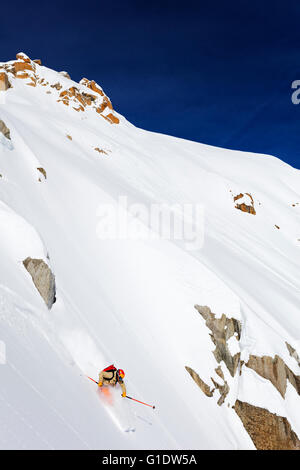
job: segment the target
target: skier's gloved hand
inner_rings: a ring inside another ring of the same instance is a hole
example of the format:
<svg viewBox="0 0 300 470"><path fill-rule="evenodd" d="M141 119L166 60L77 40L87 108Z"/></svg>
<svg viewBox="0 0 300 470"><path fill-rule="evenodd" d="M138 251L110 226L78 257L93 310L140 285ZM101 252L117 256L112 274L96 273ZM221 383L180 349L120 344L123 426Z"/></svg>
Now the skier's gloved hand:
<svg viewBox="0 0 300 470"><path fill-rule="evenodd" d="M103 383L101 382L99 382L98 385L100 387L102 387Z"/></svg>
<svg viewBox="0 0 300 470"><path fill-rule="evenodd" d="M124 391L121 396L124 397L126 397L126 393Z"/></svg>

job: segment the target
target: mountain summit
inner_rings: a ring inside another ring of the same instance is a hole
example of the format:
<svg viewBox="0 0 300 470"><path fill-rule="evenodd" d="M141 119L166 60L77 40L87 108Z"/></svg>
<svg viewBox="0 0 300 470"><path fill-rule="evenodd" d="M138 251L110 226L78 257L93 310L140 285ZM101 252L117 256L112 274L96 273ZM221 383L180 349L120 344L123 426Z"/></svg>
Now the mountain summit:
<svg viewBox="0 0 300 470"><path fill-rule="evenodd" d="M0 439L2 448L49 449L135 449L300 449L300 416L298 412L300 388L299 258L300 172L275 157L217 148L136 128L114 110L110 100L98 84L85 78L78 83L71 80L67 72L56 72L20 52L15 60L0 64L0 329L1 416ZM117 388L109 403L85 375L96 379L100 371L113 362L126 371L126 387L128 395L156 406L155 410L123 398Z"/></svg>
<svg viewBox="0 0 300 470"><path fill-rule="evenodd" d="M84 78L78 84L72 80L67 72L62 72L55 74L41 64L41 60L31 60L25 53L17 53L15 61L10 61L6 63L0 63L0 90L5 91L15 86L19 88L18 80L23 81L25 85L41 89L48 95L52 95L49 100L55 99L57 103L62 103L78 112L87 112L92 110L112 124L119 124L119 119L115 114L110 100L104 93L102 89L95 81Z"/></svg>

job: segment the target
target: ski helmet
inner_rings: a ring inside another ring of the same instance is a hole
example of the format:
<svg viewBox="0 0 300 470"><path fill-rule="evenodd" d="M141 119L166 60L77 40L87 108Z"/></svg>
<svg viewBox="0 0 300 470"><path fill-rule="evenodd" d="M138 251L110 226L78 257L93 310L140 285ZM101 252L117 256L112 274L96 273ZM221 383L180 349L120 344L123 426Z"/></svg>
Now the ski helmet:
<svg viewBox="0 0 300 470"><path fill-rule="evenodd" d="M125 376L125 374L124 370L120 369L118 369L118 375L122 378L126 377Z"/></svg>

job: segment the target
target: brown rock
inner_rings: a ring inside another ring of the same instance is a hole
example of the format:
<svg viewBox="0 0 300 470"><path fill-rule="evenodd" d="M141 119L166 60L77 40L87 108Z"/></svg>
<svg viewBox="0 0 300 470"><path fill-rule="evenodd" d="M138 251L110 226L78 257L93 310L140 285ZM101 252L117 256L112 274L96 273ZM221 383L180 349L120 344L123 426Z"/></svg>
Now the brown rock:
<svg viewBox="0 0 300 470"><path fill-rule="evenodd" d="M255 446L259 450L300 450L300 442L297 435L292 429L288 420L284 417L272 413L265 409L254 406L236 399L234 409L241 420L246 430L250 436Z"/></svg>
<svg viewBox="0 0 300 470"><path fill-rule="evenodd" d="M38 167L37 170L41 173L42 173L45 179L47 179L47 175L45 169L41 167Z"/></svg>
<svg viewBox="0 0 300 470"><path fill-rule="evenodd" d="M102 90L99 87L94 80L90 81L88 79L84 78L79 82L82 84L86 86L95 92L101 95L102 96L104 96L104 94Z"/></svg>
<svg viewBox="0 0 300 470"><path fill-rule="evenodd" d="M33 71L33 68L31 64L26 62L16 62L15 61L14 66L15 73L17 73L21 71L28 70Z"/></svg>
<svg viewBox="0 0 300 470"><path fill-rule="evenodd" d="M7 73L3 71L4 72L0 72L0 91L4 91L8 90L11 86L10 82L9 81Z"/></svg>
<svg viewBox="0 0 300 470"><path fill-rule="evenodd" d="M281 358L277 355L273 358L269 356L265 356L259 357L254 355L250 355L246 366L254 370L257 374L266 379L270 381L279 392L284 399L285 395L287 386L287 381L290 381L291 384L295 389L300 396L300 376L296 376L289 368Z"/></svg>
<svg viewBox="0 0 300 470"><path fill-rule="evenodd" d="M220 407L223 404L230 390L229 386L227 382L224 377L223 370L222 372L221 366L217 366L219 367L215 369L215 371L223 381L224 382L223 385L222 385L217 382L212 378L211 379L215 387L215 389L219 390L220 396L220 397L217 403Z"/></svg>
<svg viewBox="0 0 300 470"><path fill-rule="evenodd" d="M10 130L9 129L4 122L5 121L0 120L0 131L7 139L11 140L10 134Z"/></svg>
<svg viewBox="0 0 300 470"><path fill-rule="evenodd" d="M119 124L119 119L112 113L110 113L106 116L102 115L103 111L108 108L113 111L112 103L108 97L104 95L102 91L94 81L90 81L86 79L82 79L80 82L81 85L84 85L91 90L101 96L103 96L102 102L100 104L100 97L94 94L89 93L81 91L76 87L71 87L68 89L61 91L60 96L61 100L57 100L62 102L67 105L71 102L77 105L72 108L78 112L83 111L86 106L94 105L93 109L109 122L112 124ZM60 89L54 85L50 86Z"/></svg>
<svg viewBox="0 0 300 470"><path fill-rule="evenodd" d="M50 86L53 88L57 89L58 91L62 89L62 85L58 82Z"/></svg>
<svg viewBox="0 0 300 470"><path fill-rule="evenodd" d="M241 204L237 204L235 207L243 212L246 212L251 214L256 215L256 211L255 210L252 206L247 205L243 203Z"/></svg>
<svg viewBox="0 0 300 470"><path fill-rule="evenodd" d="M57 102L63 102L67 107L69 104L69 100L68 96L63 97L61 100L57 100Z"/></svg>
<svg viewBox="0 0 300 470"><path fill-rule="evenodd" d="M85 100L89 100L90 102L91 105L91 102L95 102L97 98L95 95L90 94L83 92L82 91L82 95L87 99Z"/></svg>
<svg viewBox="0 0 300 470"><path fill-rule="evenodd" d="M98 107L99 111L97 112L102 113L108 106L111 110L112 109L112 105L110 101L107 97L104 97L102 102L99 108ZM107 115L106 117L108 117Z"/></svg>
<svg viewBox="0 0 300 470"><path fill-rule="evenodd" d="M66 90L62 91L59 95L61 97L68 96L69 93L68 90Z"/></svg>
<svg viewBox="0 0 300 470"><path fill-rule="evenodd" d="M108 155L108 153L102 149L101 149L97 147L93 149L98 152L103 154Z"/></svg>
<svg viewBox="0 0 300 470"><path fill-rule="evenodd" d="M296 351L291 345L286 342L287 343L285 343L291 357L295 359L298 364L299 368L300 366L300 360L299 356Z"/></svg>
<svg viewBox="0 0 300 470"><path fill-rule="evenodd" d="M82 111L84 111L84 107L80 105L78 108L73 107L73 109L77 111L77 112Z"/></svg>
<svg viewBox="0 0 300 470"><path fill-rule="evenodd" d="M86 101L84 97L79 93L76 96L76 98L82 106L85 106L86 105Z"/></svg>
<svg viewBox="0 0 300 470"><path fill-rule="evenodd" d="M77 87L71 87L68 89L64 90L60 93L60 97L64 99L61 101L69 102L69 100L74 101L72 102L78 105L79 105L76 109L75 107L73 108L77 111L83 110L85 106L90 105L91 105L93 101L97 100L97 97L93 95L85 93L80 93Z"/></svg>
<svg viewBox="0 0 300 470"><path fill-rule="evenodd" d="M25 73L17 75L17 78L21 79L25 79L29 78L29 74L28 73Z"/></svg>
<svg viewBox="0 0 300 470"><path fill-rule="evenodd" d="M241 329L241 323L233 318L227 318L224 314L218 319L207 306L194 306L205 320L207 326L211 332L210 336L216 347L214 351L215 358L219 363L223 360L233 377L239 365L241 374L243 365L252 369L262 377L270 381L284 399L288 380L300 396L300 376L295 375L292 371L278 355L273 358L269 356L258 356L250 355L247 364L240 360L240 353L232 356L227 345L227 340L234 335L240 341ZM289 449L300 450L300 441L292 429L287 419L272 413L267 410L237 400L234 407L236 412L242 421L246 430L258 449L268 449L277 450ZM229 391L229 387L220 365L215 371L223 381L222 385L211 377L214 386L213 390L201 379L197 373L190 368L186 367L187 370L203 392L208 396L212 396L217 389L221 393L217 404L221 406L224 402ZM300 359L295 349L286 343L287 349L300 366Z"/></svg>
<svg viewBox="0 0 300 470"><path fill-rule="evenodd" d="M106 116L103 116L112 124L119 124L119 122L120 122L118 118L111 113Z"/></svg>
<svg viewBox="0 0 300 470"><path fill-rule="evenodd" d="M217 361L219 363L223 360L232 376L233 377L239 364L240 357L240 353L238 353L233 356L231 354L227 342L232 336L235 336L238 342L240 339L241 325L239 321L233 318L227 318L224 313L219 319L215 317L215 314L211 312L210 307L195 305L196 310L198 311L205 320L206 326L210 329L212 333L210 336L216 347L214 351L214 354Z"/></svg>
<svg viewBox="0 0 300 470"><path fill-rule="evenodd" d="M215 371L223 381L223 386L217 382L211 377L211 379L214 385L214 388L210 388L200 377L192 368L185 366L185 368L191 376L195 382L206 396L211 397L214 395L215 390L218 390L220 394L220 397L217 403L220 407L223 404L230 390L228 384L225 380L221 367L222 366L218 366Z"/></svg>
<svg viewBox="0 0 300 470"><path fill-rule="evenodd" d="M234 202L242 198L246 195L248 196L250 200L250 204L244 204L246 203L238 204L238 202L235 206L235 207L243 212L245 212L249 213L253 215L256 215L256 211L254 205L254 201L252 195L249 193L244 193L246 194L241 193L234 197Z"/></svg>
<svg viewBox="0 0 300 470"><path fill-rule="evenodd" d="M24 62L30 63L31 61L29 57L25 54L21 52L21 53L16 54L16 59L18 60L22 60Z"/></svg>
<svg viewBox="0 0 300 470"><path fill-rule="evenodd" d="M184 367L191 376L195 382L200 388L206 396L211 397L213 396L214 390L209 387L200 377L193 369L187 366Z"/></svg>
<svg viewBox="0 0 300 470"><path fill-rule="evenodd" d="M71 79L71 78L68 72L64 71L58 72L61 73L59 74L65 77L66 78Z"/></svg>

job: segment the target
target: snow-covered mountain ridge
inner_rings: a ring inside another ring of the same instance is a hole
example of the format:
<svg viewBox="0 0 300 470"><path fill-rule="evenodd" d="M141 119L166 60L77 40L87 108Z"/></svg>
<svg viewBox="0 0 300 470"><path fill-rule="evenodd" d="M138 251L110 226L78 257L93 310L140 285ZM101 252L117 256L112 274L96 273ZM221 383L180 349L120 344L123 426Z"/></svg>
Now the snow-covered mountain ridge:
<svg viewBox="0 0 300 470"><path fill-rule="evenodd" d="M300 390L299 356L300 351L299 296L299 226L300 172L275 157L222 149L138 129L114 110L110 100L96 82L84 79L78 84L70 79L66 72L54 72L20 52L14 61L0 64L0 257L0 338L2 346L0 405L1 411L0 448L146 448L183 449L300 448L300 418L297 412ZM204 209L203 245L190 250L180 239L131 238L117 239L98 236L103 205L118 209L121 197L129 202L125 208L131 232L137 235L143 222L133 211L137 207L200 205ZM96 388L84 375L96 378L99 370L113 362L125 370L128 395L156 404L155 412L114 395L114 405L105 404ZM124 428L136 431L124 433Z"/></svg>

